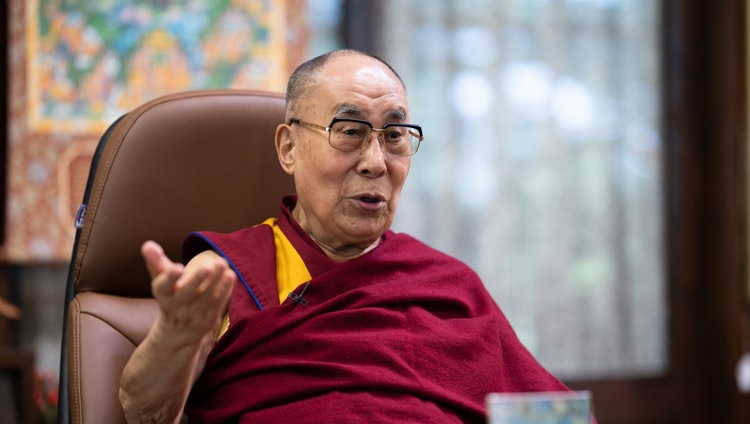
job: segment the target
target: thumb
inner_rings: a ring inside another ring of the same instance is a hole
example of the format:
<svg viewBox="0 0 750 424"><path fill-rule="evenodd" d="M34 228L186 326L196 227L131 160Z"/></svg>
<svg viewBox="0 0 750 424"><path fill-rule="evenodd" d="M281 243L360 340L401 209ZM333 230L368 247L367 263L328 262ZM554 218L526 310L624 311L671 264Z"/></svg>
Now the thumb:
<svg viewBox="0 0 750 424"><path fill-rule="evenodd" d="M159 274L176 265L166 256L162 247L156 242L150 240L143 243L141 247L141 254L143 257L149 273L152 279L156 277Z"/></svg>

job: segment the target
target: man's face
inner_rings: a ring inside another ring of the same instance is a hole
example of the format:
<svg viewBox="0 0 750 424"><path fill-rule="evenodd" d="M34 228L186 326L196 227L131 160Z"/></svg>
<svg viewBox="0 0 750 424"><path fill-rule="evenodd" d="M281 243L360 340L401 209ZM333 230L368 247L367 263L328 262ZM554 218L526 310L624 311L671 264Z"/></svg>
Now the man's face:
<svg viewBox="0 0 750 424"><path fill-rule="evenodd" d="M387 153L374 133L360 152L343 152L330 147L327 132L301 125L281 126L277 134L280 159L285 170L294 176L299 201L293 213L297 221L323 249L344 258L370 246L391 226L396 209L399 196L410 167L411 157L396 157ZM295 118L326 127L334 117L360 119L370 121L376 129L390 122L408 122L408 106L405 91L397 77L384 65L369 57L357 55L333 57L326 63L308 98L302 99Z"/></svg>

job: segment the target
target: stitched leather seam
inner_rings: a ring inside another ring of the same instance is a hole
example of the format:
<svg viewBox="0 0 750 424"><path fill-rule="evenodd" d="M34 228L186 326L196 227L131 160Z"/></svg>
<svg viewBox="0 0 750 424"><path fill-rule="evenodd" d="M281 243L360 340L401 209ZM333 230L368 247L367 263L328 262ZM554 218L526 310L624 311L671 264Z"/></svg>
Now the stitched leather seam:
<svg viewBox="0 0 750 424"><path fill-rule="evenodd" d="M79 314L82 315L87 315L97 319L109 325L110 328L114 330L124 338L133 344L133 346L139 345L131 338L117 328L111 325L110 321L109 321L94 313L86 311L80 311Z"/></svg>
<svg viewBox="0 0 750 424"><path fill-rule="evenodd" d="M74 308L72 328L73 342L73 359L74 363L73 370L73 391L75 407L75 423L83 423L82 410L81 376L80 369L80 321L79 317L80 311L80 305L77 299L75 299L71 302L71 306Z"/></svg>

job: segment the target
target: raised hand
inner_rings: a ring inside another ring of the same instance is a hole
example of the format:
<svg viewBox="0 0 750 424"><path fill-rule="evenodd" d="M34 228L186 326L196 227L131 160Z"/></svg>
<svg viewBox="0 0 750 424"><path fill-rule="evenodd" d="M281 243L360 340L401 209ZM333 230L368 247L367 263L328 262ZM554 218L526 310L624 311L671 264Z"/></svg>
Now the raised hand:
<svg viewBox="0 0 750 424"><path fill-rule="evenodd" d="M179 333L184 336L201 337L216 329L225 310L236 276L225 260L213 251L207 251L198 255L185 266L171 261L158 244L152 241L147 241L142 245L141 252L152 279L152 292L160 307L160 316L156 323L171 334Z"/></svg>
<svg viewBox="0 0 750 424"><path fill-rule="evenodd" d="M142 245L141 252L152 279L152 292L159 305L160 312L144 341L138 346L123 370L119 396L128 423L175 423L179 421L190 389L204 367L207 355L215 342L222 316L225 312L236 276L224 259L214 252L208 251L199 254L185 266L171 261L165 254L161 246L150 240Z"/></svg>

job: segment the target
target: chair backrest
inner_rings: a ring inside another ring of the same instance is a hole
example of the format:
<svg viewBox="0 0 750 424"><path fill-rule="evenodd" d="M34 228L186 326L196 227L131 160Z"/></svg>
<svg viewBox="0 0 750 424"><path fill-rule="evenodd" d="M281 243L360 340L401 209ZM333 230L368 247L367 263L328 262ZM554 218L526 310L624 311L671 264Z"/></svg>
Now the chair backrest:
<svg viewBox="0 0 750 424"><path fill-rule="evenodd" d="M292 179L281 170L276 157L273 139L276 126L284 119L284 96L276 93L235 90L188 91L165 96L149 102L122 117L110 127L102 138L95 154L84 199L86 209L77 233L68 279L61 370L59 423L116 423L125 421L118 400L119 379L124 364L146 334L157 313L156 303L151 297L149 277L139 253L140 245L147 239L158 241L173 260L179 260L180 242L190 231L205 230L227 232L259 223L266 218L278 215L280 197L294 192Z"/></svg>

